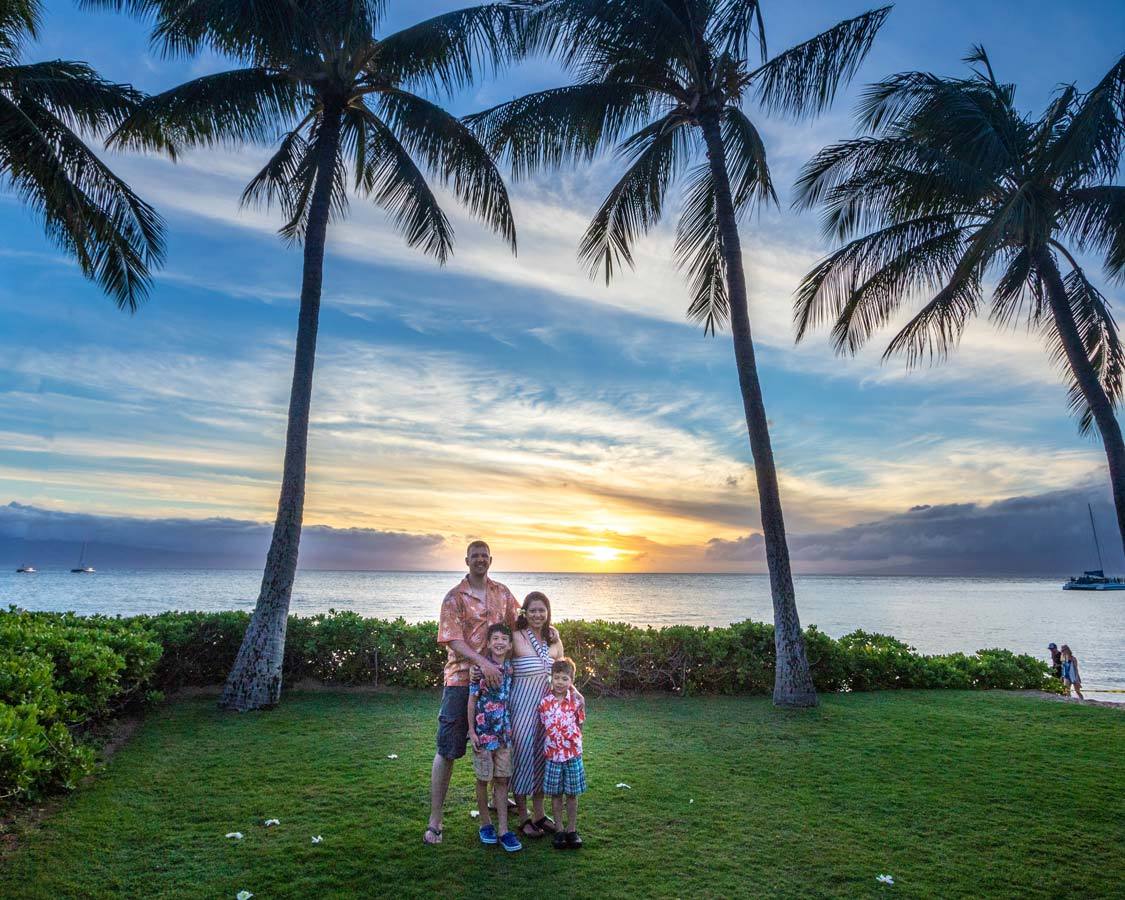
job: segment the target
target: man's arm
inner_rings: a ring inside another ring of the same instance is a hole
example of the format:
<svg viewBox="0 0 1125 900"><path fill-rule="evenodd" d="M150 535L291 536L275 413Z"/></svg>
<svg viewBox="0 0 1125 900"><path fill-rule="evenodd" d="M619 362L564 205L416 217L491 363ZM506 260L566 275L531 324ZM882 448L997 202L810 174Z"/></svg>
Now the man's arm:
<svg viewBox="0 0 1125 900"><path fill-rule="evenodd" d="M470 687L467 706L468 726L468 734L474 749L478 749L479 739L475 728L476 708L477 691L478 683L474 683Z"/></svg>
<svg viewBox="0 0 1125 900"><path fill-rule="evenodd" d="M459 655L468 659L480 668L484 681L490 686L494 687L500 684L502 676L501 669L484 655L473 650L467 642L462 639L454 639L447 642L447 646Z"/></svg>

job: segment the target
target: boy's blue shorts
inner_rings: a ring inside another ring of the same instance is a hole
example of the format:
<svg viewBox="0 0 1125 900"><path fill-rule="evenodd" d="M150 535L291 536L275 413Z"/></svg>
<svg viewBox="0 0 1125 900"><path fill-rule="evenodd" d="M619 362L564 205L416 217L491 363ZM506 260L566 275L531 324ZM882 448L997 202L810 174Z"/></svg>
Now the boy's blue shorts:
<svg viewBox="0 0 1125 900"><path fill-rule="evenodd" d="M554 796L562 794L574 796L585 792L587 788L585 772L582 757L580 756L561 762L547 760L544 774L543 793L549 796Z"/></svg>

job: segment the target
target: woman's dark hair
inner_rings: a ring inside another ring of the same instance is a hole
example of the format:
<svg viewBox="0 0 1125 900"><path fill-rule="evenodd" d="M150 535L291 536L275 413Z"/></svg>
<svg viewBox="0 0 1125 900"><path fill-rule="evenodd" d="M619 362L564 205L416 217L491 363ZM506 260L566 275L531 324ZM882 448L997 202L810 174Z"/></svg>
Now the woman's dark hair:
<svg viewBox="0 0 1125 900"><path fill-rule="evenodd" d="M549 630L551 625L552 613L550 599L543 593L536 590L526 595L516 624L517 630L524 630L530 627L526 614L526 610L532 602L540 602L546 607L547 617L538 637L545 643L550 643Z"/></svg>
<svg viewBox="0 0 1125 900"><path fill-rule="evenodd" d="M1064 644L1060 649L1060 655L1064 655L1068 656L1073 657L1073 654L1071 650L1068 645Z"/></svg>

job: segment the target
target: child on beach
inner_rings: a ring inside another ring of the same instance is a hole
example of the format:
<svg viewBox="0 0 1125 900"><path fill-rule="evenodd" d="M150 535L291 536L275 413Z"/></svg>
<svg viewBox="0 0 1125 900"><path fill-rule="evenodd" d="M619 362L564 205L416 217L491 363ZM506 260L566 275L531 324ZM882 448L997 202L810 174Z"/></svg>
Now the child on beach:
<svg viewBox="0 0 1125 900"><path fill-rule="evenodd" d="M1081 680L1077 660L1072 653L1068 645L1064 644L1061 648L1060 653L1062 665L1062 672L1063 684L1069 698L1072 685L1078 698L1084 700L1081 690Z"/></svg>
<svg viewBox="0 0 1125 900"><path fill-rule="evenodd" d="M566 803L566 826L556 832L553 841L554 849L580 849L583 843L577 831L577 797L587 789L582 754L582 725L585 720L585 700L574 686L576 667L571 658L565 657L553 662L550 689L540 702L539 715L545 729L544 745L546 760L543 788L544 794L551 796L554 819L561 826L564 794Z"/></svg>
<svg viewBox="0 0 1125 900"><path fill-rule="evenodd" d="M481 843L487 845L500 844L506 852L515 852L523 849L519 839L508 827L507 791L507 786L512 770L511 754L512 736L508 702L512 687L513 667L509 658L512 642L511 630L505 624L493 624L487 631L485 648L488 659L501 668L502 676L499 686L491 687L477 674L470 683L468 703L468 732L473 748L473 765L476 778L476 794L481 824L479 834ZM493 796L497 798L496 809L499 831L493 826L488 805L488 784L493 783Z"/></svg>

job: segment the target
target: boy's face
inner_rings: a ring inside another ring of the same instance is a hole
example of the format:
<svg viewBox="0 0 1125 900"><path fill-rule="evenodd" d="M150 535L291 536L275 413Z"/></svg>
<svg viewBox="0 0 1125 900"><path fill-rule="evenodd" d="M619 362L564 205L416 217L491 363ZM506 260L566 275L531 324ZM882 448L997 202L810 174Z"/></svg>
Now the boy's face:
<svg viewBox="0 0 1125 900"><path fill-rule="evenodd" d="M511 639L507 634L498 631L492 633L489 639L489 650L494 658L499 658L506 657L511 647Z"/></svg>
<svg viewBox="0 0 1125 900"><path fill-rule="evenodd" d="M561 695L566 693L573 684L573 677L569 671L564 670L560 671L552 672L551 678L552 688L555 693Z"/></svg>

